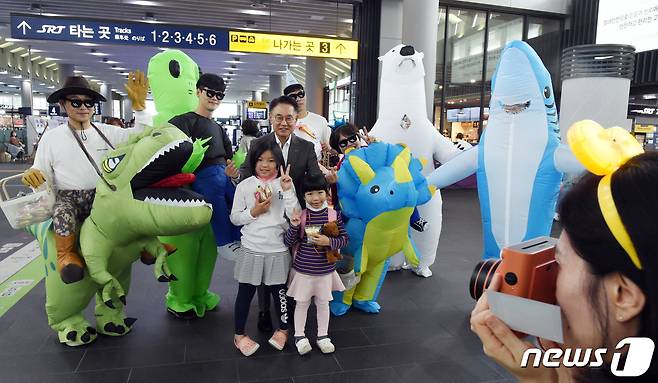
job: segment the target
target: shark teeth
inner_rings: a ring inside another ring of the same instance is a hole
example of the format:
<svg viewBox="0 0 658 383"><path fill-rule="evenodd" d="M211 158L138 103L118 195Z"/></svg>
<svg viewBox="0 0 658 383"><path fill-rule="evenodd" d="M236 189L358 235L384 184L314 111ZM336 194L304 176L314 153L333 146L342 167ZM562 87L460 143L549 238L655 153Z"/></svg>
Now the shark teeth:
<svg viewBox="0 0 658 383"><path fill-rule="evenodd" d="M148 197L144 199L144 202L159 205L175 207L195 207L210 206L212 209L212 205L205 201L196 199L194 200L186 200L170 199L160 198Z"/></svg>
<svg viewBox="0 0 658 383"><path fill-rule="evenodd" d="M170 151L178 148L182 143L186 142L190 142L192 141L188 138L189 139L183 139L174 141L162 148L152 156L150 160L138 171L138 173L145 169L148 166L160 157L163 156Z"/></svg>
<svg viewBox="0 0 658 383"><path fill-rule="evenodd" d="M528 101L524 103L512 104L507 104L501 103L502 109L503 107L504 112L513 114L517 114L522 112L528 108L530 107L531 101Z"/></svg>

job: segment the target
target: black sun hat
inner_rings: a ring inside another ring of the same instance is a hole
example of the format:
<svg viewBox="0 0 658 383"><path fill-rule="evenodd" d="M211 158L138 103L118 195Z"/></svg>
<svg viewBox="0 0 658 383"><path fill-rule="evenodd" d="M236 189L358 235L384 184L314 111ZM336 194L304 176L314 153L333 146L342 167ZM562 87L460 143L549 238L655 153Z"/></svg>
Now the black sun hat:
<svg viewBox="0 0 658 383"><path fill-rule="evenodd" d="M99 93L92 89L87 80L81 76L71 76L66 79L62 88L49 95L46 102L53 104L58 102L67 95L76 94L80 94L89 96L95 101L99 100L105 102L106 98Z"/></svg>

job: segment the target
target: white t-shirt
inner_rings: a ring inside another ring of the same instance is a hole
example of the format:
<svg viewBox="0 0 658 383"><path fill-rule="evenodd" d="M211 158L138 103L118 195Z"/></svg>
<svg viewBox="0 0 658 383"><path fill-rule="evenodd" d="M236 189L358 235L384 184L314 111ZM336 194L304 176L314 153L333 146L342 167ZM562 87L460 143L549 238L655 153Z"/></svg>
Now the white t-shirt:
<svg viewBox="0 0 658 383"><path fill-rule="evenodd" d="M57 190L86 190L95 189L99 178L95 170L80 147L67 124L63 124L46 131L39 142L32 168L40 170ZM128 139L130 134L139 133L144 130L143 117L143 112L136 112L136 118L135 129L125 129L112 125L94 123L114 146ZM99 168L103 158L111 149L95 129L93 127L83 130L87 140L81 140ZM81 138L79 129L74 132Z"/></svg>
<svg viewBox="0 0 658 383"><path fill-rule="evenodd" d="M316 155L321 160L321 142L325 142L328 146L331 132L327 121L324 117L314 113L308 112L307 116L298 120L297 127L294 131L295 135L314 144ZM303 127L309 130L310 134L304 131Z"/></svg>
<svg viewBox="0 0 658 383"><path fill-rule="evenodd" d="M296 207L301 210L293 184L290 190L284 192L281 187L279 178L269 182L273 198L269 210L265 213L255 218L251 215L250 211L255 205L255 194L259 185L264 186L264 183L255 176L251 176L237 185L230 217L231 222L237 226L242 226L241 232L242 236L241 240L242 246L255 252L269 253L286 251L287 249L283 241L283 235L288 228L288 224L283 213L290 217Z"/></svg>

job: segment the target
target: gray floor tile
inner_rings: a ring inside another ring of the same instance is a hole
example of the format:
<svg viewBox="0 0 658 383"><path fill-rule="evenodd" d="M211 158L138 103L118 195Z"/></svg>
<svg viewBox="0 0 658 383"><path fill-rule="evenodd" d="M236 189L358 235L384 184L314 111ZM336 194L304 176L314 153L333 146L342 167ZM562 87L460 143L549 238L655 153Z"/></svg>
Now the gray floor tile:
<svg viewBox="0 0 658 383"><path fill-rule="evenodd" d="M122 383L126 382L130 373L130 369L116 369L118 370L95 371L61 374L54 374L38 376L27 376L21 377L13 381L13 383L32 383L36 382L53 383Z"/></svg>
<svg viewBox="0 0 658 383"><path fill-rule="evenodd" d="M332 355L323 355L316 349L312 352L302 357L296 354L292 355L284 355L272 357L252 357L238 359L238 368L240 379L246 381L290 377L314 374L323 374L340 371L340 367Z"/></svg>
<svg viewBox="0 0 658 383"><path fill-rule="evenodd" d="M155 346L124 348L100 349L88 349L77 371L100 370L118 368L134 367L183 363L184 359L185 345L162 345Z"/></svg>
<svg viewBox="0 0 658 383"><path fill-rule="evenodd" d="M330 374L316 375L297 377L293 378L295 383L397 383L401 381L392 368L383 368L379 369L373 369L354 371L335 373Z"/></svg>
<svg viewBox="0 0 658 383"><path fill-rule="evenodd" d="M203 363L177 364L176 365L133 368L128 383L160 383L164 382L215 383L220 382L225 383L238 382L237 367L237 361L219 361Z"/></svg>

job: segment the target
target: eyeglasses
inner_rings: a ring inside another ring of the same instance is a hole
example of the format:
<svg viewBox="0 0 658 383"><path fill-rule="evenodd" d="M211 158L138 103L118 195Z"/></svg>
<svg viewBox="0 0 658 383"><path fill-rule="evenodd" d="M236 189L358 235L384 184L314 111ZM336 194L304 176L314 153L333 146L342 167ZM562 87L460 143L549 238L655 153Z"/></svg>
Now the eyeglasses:
<svg viewBox="0 0 658 383"><path fill-rule="evenodd" d="M83 105L87 108L93 108L95 103L93 100L68 99L67 97L66 101L67 100L70 102L71 106L77 109L81 107Z"/></svg>
<svg viewBox="0 0 658 383"><path fill-rule="evenodd" d="M305 97L305 92L306 91L302 90L296 93L292 93L287 95L287 96L296 100L300 99Z"/></svg>
<svg viewBox="0 0 658 383"><path fill-rule="evenodd" d="M291 125L295 122L295 118L291 115L285 116L285 117L281 115L275 115L274 118L275 122L280 123L284 121L289 125Z"/></svg>
<svg viewBox="0 0 658 383"><path fill-rule="evenodd" d="M224 100L222 99L226 96L225 95L222 91L209 89L207 88L203 88L203 89L205 92L207 97L213 99L211 98L215 98L219 100Z"/></svg>
<svg viewBox="0 0 658 383"><path fill-rule="evenodd" d="M355 133L355 135L352 135L338 142L338 146L342 149L346 148L349 144L353 144L357 142L358 141L358 137Z"/></svg>

